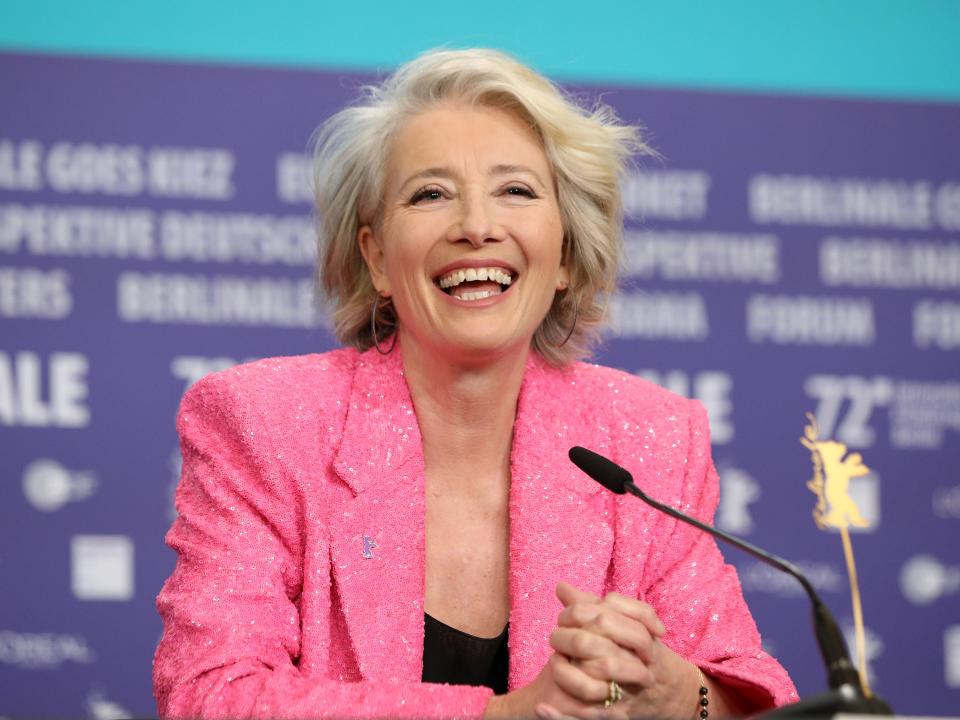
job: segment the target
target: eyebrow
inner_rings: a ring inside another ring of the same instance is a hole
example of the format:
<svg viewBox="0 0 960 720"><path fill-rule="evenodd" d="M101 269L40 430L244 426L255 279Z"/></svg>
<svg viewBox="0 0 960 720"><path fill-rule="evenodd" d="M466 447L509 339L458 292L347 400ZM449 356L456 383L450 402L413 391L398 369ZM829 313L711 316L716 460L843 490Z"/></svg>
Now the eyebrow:
<svg viewBox="0 0 960 720"><path fill-rule="evenodd" d="M447 167L432 167L418 171L407 178L400 186L401 191L413 181L430 177L449 179L456 179L458 173ZM531 175L539 183L544 187L547 187L538 174L531 168L525 165L505 164L498 164L493 166L490 170L490 175L502 175L520 173L525 173Z"/></svg>

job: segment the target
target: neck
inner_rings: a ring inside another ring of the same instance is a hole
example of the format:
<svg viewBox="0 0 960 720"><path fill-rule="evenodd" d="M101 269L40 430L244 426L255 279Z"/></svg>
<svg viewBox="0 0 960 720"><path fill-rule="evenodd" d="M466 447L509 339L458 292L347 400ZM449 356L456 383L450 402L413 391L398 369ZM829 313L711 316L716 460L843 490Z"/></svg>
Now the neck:
<svg viewBox="0 0 960 720"><path fill-rule="evenodd" d="M435 353L401 336L404 370L415 408L423 442L425 468L429 478L436 478L439 482L472 485L478 477L496 477L508 485L510 453L517 402L529 351L506 354L483 364L458 364L439 359Z"/></svg>

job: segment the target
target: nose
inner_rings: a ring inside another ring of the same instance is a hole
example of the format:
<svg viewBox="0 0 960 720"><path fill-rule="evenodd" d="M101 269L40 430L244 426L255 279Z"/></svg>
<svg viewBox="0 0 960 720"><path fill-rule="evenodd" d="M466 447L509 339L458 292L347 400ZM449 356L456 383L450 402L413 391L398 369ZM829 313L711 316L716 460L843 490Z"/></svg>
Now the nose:
<svg viewBox="0 0 960 720"><path fill-rule="evenodd" d="M452 242L466 241L475 247L480 247L489 242L497 242L504 239L504 229L497 220L492 199L480 193L467 195L465 192L460 204L458 217L450 229L450 233L448 239Z"/></svg>

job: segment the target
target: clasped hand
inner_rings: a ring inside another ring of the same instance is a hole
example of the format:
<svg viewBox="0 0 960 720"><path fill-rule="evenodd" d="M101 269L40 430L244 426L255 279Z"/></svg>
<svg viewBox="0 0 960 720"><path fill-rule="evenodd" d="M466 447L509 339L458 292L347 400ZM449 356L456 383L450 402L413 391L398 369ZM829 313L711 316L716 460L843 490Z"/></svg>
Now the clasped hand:
<svg viewBox="0 0 960 720"><path fill-rule="evenodd" d="M613 592L601 598L562 582L555 591L564 607L549 641L555 652L536 679L530 685L502 697L506 704L497 708L505 714L518 717L535 715L548 720L570 717L590 719L604 717L621 719L637 715L650 715L662 710L656 701L657 675L664 655L674 655L658 641L665 629L652 607L643 602ZM623 700L607 708L602 707L608 695L611 680L616 681L623 690Z"/></svg>

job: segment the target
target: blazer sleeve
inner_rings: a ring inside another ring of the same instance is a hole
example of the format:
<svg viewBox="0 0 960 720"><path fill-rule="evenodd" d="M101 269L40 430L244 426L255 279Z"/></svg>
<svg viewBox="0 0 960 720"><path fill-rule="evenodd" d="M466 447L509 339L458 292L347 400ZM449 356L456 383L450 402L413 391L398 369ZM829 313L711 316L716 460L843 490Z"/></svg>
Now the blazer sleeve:
<svg viewBox="0 0 960 720"><path fill-rule="evenodd" d="M703 531L671 518L673 531L658 551L660 559L652 578L643 591L643 596L657 611L668 629L664 640L670 647L726 686L734 688L753 711L794 702L798 699L795 687L783 667L762 649L759 632L746 604L735 569L725 562L713 537ZM706 523L712 524L719 498L719 479L711 458L708 419L700 402L688 401L690 434L679 508Z"/></svg>
<svg viewBox="0 0 960 720"><path fill-rule="evenodd" d="M266 439L270 422L257 402L251 402L222 376L212 376L195 385L182 400L178 421L184 467L176 498L179 515L165 539L178 554L177 565L156 600L165 628L154 658L153 682L160 716L176 718L277 717L481 717L492 692L486 688L398 682L340 682L332 672L305 675L298 666L301 650L301 622L298 600L303 587L304 517L297 507L298 489Z"/></svg>

